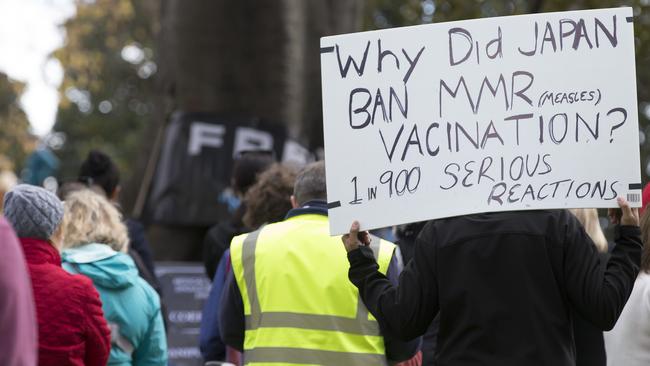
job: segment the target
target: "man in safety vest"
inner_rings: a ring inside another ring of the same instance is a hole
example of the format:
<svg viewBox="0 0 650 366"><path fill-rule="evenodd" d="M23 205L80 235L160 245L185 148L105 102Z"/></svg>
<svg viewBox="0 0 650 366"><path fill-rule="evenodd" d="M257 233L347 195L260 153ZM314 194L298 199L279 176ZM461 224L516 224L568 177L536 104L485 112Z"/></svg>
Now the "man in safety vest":
<svg viewBox="0 0 650 366"><path fill-rule="evenodd" d="M282 222L266 225L254 232L235 237L231 244L231 260L232 270L226 282L220 305L220 329L224 342L230 346L243 351L245 364L257 364L290 365L297 364L345 366L364 365L383 365L408 359L417 352L419 338L408 342L397 341L384 334L361 300L357 289L347 279L349 265L345 257L340 237L330 237L328 223L324 162L309 164L298 176L291 199L293 208ZM394 244L375 238L371 246L380 271L396 284L402 263Z"/></svg>

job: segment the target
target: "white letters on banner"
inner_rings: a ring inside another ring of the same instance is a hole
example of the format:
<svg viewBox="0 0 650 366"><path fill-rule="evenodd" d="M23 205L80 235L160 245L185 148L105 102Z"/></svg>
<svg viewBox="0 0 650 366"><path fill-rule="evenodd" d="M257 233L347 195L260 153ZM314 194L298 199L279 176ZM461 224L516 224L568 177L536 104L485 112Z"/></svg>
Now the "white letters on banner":
<svg viewBox="0 0 650 366"><path fill-rule="evenodd" d="M273 150L273 135L268 132L246 127L238 127L235 134L235 137L233 153L233 157L236 157L241 151L254 150Z"/></svg>
<svg viewBox="0 0 650 366"><path fill-rule="evenodd" d="M321 42L325 154L331 234L346 233L355 218L366 229L480 212L553 208L616 207L616 196L626 197L634 207L639 207L641 187L632 8L617 8L479 19L325 37Z"/></svg>
<svg viewBox="0 0 650 366"><path fill-rule="evenodd" d="M225 127L221 125L217 125L196 121L198 122L193 122L190 128L190 136L188 146L188 154L191 156L195 156L200 154L203 146L217 148L223 147L223 138L225 134Z"/></svg>

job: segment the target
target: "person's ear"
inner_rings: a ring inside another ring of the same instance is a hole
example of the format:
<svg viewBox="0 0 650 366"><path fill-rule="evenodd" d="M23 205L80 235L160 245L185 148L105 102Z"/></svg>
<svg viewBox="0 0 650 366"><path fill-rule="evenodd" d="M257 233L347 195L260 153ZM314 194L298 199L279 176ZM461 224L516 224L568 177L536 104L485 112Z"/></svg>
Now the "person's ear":
<svg viewBox="0 0 650 366"><path fill-rule="evenodd" d="M294 209L299 207L299 206L296 199L294 195L291 195L290 198L291 204Z"/></svg>

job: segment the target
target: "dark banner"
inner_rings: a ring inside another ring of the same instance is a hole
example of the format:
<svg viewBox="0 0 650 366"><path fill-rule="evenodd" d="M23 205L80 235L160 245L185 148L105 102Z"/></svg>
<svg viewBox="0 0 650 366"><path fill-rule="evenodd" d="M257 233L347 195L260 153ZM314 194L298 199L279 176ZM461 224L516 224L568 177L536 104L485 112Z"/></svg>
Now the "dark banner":
<svg viewBox="0 0 650 366"><path fill-rule="evenodd" d="M226 218L228 214L226 203L220 197L225 189L229 187L234 156L242 151L259 150L273 150L278 160L304 163L310 159L309 151L297 143L287 138L287 132L284 126L257 119L228 119L205 113L186 113L176 112L171 118L166 130L165 139L147 203L147 219L152 222L162 224L200 226L208 226Z"/></svg>

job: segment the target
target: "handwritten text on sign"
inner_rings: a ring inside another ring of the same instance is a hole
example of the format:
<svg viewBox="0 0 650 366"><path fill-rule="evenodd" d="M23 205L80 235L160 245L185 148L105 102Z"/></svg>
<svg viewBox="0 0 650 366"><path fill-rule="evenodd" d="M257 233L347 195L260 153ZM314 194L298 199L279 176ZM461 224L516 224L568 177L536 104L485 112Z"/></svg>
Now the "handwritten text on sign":
<svg viewBox="0 0 650 366"><path fill-rule="evenodd" d="M478 212L527 209L575 207L614 207L616 196L627 196L634 206L640 206L640 177L632 12L630 8L619 8L494 18L437 24L327 37L321 39L325 149L331 228L333 234L346 232L352 220L359 219L364 229Z"/></svg>

